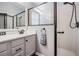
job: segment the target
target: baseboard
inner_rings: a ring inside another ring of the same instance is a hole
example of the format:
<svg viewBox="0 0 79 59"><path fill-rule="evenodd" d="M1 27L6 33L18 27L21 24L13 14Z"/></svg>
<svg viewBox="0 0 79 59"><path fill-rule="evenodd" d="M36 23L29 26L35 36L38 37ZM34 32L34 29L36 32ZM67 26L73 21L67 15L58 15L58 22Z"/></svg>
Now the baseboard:
<svg viewBox="0 0 79 59"><path fill-rule="evenodd" d="M34 53L39 56L46 56L38 52Z"/></svg>

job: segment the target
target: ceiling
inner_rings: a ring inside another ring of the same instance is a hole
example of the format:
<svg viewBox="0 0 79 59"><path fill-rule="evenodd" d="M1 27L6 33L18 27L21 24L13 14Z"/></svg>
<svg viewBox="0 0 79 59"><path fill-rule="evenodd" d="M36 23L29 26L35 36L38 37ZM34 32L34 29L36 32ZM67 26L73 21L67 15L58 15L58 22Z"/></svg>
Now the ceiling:
<svg viewBox="0 0 79 59"><path fill-rule="evenodd" d="M21 8L28 9L39 5L44 2L15 2L14 4Z"/></svg>
<svg viewBox="0 0 79 59"><path fill-rule="evenodd" d="M1 4L5 4L14 5L15 7L25 10L23 9L28 9L39 5L44 2L0 2L0 6Z"/></svg>

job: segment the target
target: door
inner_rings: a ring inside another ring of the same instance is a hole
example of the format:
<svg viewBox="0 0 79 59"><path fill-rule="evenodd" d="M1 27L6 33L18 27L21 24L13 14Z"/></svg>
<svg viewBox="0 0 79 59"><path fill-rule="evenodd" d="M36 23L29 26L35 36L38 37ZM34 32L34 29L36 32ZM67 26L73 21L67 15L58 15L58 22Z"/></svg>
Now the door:
<svg viewBox="0 0 79 59"><path fill-rule="evenodd" d="M35 51L35 47L36 49L35 44L36 46L35 41L35 35L33 35L29 37L26 37L26 55L28 55L28 56L33 54Z"/></svg>
<svg viewBox="0 0 79 59"><path fill-rule="evenodd" d="M57 5L57 55L60 56L71 56L75 55L75 30L70 28L69 26L70 22L70 20L72 12L72 6L68 5L64 5L63 2L58 2ZM73 33L74 33L74 34L73 35Z"/></svg>

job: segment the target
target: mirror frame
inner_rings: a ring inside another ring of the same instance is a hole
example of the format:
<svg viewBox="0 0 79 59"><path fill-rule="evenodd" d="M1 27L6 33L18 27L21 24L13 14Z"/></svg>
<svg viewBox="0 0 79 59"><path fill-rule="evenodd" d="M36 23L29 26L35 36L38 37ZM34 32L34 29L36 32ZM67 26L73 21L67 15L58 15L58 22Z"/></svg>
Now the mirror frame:
<svg viewBox="0 0 79 59"><path fill-rule="evenodd" d="M42 5L47 3L49 2L44 2L39 5L34 7L33 7L29 9L28 8L28 26L44 26L55 25L53 24L43 24L31 25L29 23L30 19L29 18L30 17L29 12L30 10ZM53 12L53 14L54 14L54 13Z"/></svg>

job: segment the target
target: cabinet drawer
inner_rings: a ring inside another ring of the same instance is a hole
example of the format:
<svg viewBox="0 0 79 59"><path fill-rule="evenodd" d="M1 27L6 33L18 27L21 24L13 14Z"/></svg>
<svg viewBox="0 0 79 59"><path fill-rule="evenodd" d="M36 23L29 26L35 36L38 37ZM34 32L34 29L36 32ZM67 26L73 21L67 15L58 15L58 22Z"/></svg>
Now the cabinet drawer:
<svg viewBox="0 0 79 59"><path fill-rule="evenodd" d="M0 52L7 50L7 43L3 43L1 44L0 45Z"/></svg>
<svg viewBox="0 0 79 59"><path fill-rule="evenodd" d="M12 48L12 55L15 55L23 51L24 51L24 45L18 45L20 46L16 46L15 48Z"/></svg>
<svg viewBox="0 0 79 59"><path fill-rule="evenodd" d="M24 38L22 38L12 41L12 47L15 47L16 46L24 43Z"/></svg>
<svg viewBox="0 0 79 59"><path fill-rule="evenodd" d="M4 51L0 53L0 56L7 56L7 51Z"/></svg>

